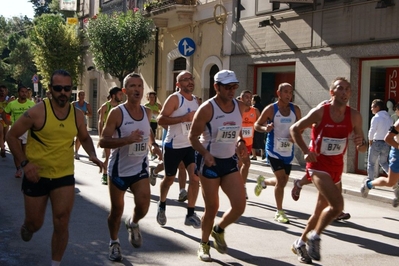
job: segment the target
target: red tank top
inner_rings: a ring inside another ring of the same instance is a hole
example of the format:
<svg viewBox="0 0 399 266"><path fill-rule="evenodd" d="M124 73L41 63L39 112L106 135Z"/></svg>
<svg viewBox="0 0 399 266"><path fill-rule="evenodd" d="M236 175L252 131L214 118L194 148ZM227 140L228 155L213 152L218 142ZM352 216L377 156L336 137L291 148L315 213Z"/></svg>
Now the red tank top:
<svg viewBox="0 0 399 266"><path fill-rule="evenodd" d="M312 127L311 136L311 143L309 147L309 150L318 154L317 158L317 162L307 163L307 168L335 172L343 170L343 157L347 149L348 137L353 130L353 126L351 120L351 108L347 106L344 119L341 122L337 123L332 120L330 116L330 103L323 106L324 109L322 121L317 127Z"/></svg>

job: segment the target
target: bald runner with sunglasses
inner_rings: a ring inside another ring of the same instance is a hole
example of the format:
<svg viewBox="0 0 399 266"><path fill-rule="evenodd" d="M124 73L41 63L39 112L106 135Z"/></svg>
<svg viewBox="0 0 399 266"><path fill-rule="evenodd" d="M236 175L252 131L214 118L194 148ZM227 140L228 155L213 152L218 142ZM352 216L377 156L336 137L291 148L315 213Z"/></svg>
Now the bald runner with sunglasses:
<svg viewBox="0 0 399 266"><path fill-rule="evenodd" d="M68 226L75 196L74 159L73 141L75 136L79 138L83 147L89 156L89 160L96 164L102 171L103 163L97 158L93 142L87 131L82 112L78 111L69 101L72 91L72 78L66 70L57 70L52 74L49 87L52 97L45 99L28 110L14 123L7 136L7 142L16 160L23 171L22 190L24 195L25 211L25 219L21 229L21 236L24 241L30 241L34 233L38 231L43 225L47 203L50 198L52 208L53 232L51 246L52 265L59 265L68 243ZM23 151L18 138L29 130L26 152Z"/></svg>
<svg viewBox="0 0 399 266"><path fill-rule="evenodd" d="M170 186L173 184L180 162L183 162L187 170L189 178L189 182L187 200L187 213L184 224L196 228L200 228L201 224L201 219L195 214L195 206L199 190L199 178L194 174L195 166L195 152L189 141L188 136L194 114L198 108L198 103L196 98L193 94L194 88L194 78L190 72L186 71L181 71L176 78L176 86L179 90L168 97L164 104L160 114L157 119L160 126L167 128L167 132L164 143L164 152L163 156L164 160L165 176L160 185L160 196L158 204L157 221L161 226L165 225L167 221L166 214L166 199Z"/></svg>

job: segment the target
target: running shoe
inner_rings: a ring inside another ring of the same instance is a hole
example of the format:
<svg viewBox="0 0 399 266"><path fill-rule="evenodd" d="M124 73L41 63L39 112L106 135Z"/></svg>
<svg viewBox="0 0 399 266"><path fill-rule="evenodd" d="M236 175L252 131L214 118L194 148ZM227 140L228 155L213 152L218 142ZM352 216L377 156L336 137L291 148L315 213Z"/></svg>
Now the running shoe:
<svg viewBox="0 0 399 266"><path fill-rule="evenodd" d="M302 187L299 187L299 183L300 181L299 179L295 179L294 181L294 185L291 192L291 195L294 201L297 201L299 199Z"/></svg>
<svg viewBox="0 0 399 266"><path fill-rule="evenodd" d="M109 260L114 261L122 261L123 259L121 251L120 244L117 242L113 243L109 246Z"/></svg>
<svg viewBox="0 0 399 266"><path fill-rule="evenodd" d="M312 262L312 260L308 254L305 244L299 247L297 247L295 242L294 242L291 247L292 252L298 256L298 261L302 263L309 264L313 263Z"/></svg>
<svg viewBox="0 0 399 266"><path fill-rule="evenodd" d="M198 259L205 262L208 262L212 261L210 254L210 247L209 242L207 243L200 243L199 248L197 252Z"/></svg>
<svg viewBox="0 0 399 266"><path fill-rule="evenodd" d="M186 216L185 221L185 223L184 224L188 226L192 226L196 229L202 228L201 227L201 219L195 212L194 214L190 216Z"/></svg>
<svg viewBox="0 0 399 266"><path fill-rule="evenodd" d="M309 239L308 242L308 253L311 258L317 261L320 261L321 258L320 253L320 243L321 239Z"/></svg>
<svg viewBox="0 0 399 266"><path fill-rule="evenodd" d="M263 176L259 175L257 179L257 185L255 187L254 191L256 196L259 196L261 194L262 190L266 188L266 184L263 188L262 182L264 185L264 182L265 178Z"/></svg>
<svg viewBox="0 0 399 266"><path fill-rule="evenodd" d="M343 220L347 220L351 218L351 215L349 213L341 212L341 214L334 220L338 221Z"/></svg>
<svg viewBox="0 0 399 266"><path fill-rule="evenodd" d="M253 156L249 159L251 160L255 160L256 162L257 158L256 156Z"/></svg>
<svg viewBox="0 0 399 266"><path fill-rule="evenodd" d="M399 204L399 186L396 186L394 189L394 198L392 202L392 206L395 207L397 207Z"/></svg>
<svg viewBox="0 0 399 266"><path fill-rule="evenodd" d="M156 180L158 175L154 173L155 168L154 166L150 166L150 184L153 186L155 186L157 180Z"/></svg>
<svg viewBox="0 0 399 266"><path fill-rule="evenodd" d="M103 174L101 179L101 183L104 185L107 185L108 183L108 176L105 174Z"/></svg>
<svg viewBox="0 0 399 266"><path fill-rule="evenodd" d="M30 241L33 235L33 233L28 230L25 225L24 223L21 227L20 233L21 235L22 240L26 242Z"/></svg>
<svg viewBox="0 0 399 266"><path fill-rule="evenodd" d="M368 179L366 179L363 183L361 187L360 192L363 198L366 198L367 197L370 190L367 185L367 182L372 180Z"/></svg>
<svg viewBox="0 0 399 266"><path fill-rule="evenodd" d="M160 202L158 202L158 206L157 217L156 217L158 224L162 226L166 224L167 220L165 212L165 209L161 207L160 206Z"/></svg>
<svg viewBox="0 0 399 266"><path fill-rule="evenodd" d="M75 151L74 157L76 160L80 160L80 157L78 153L76 152Z"/></svg>
<svg viewBox="0 0 399 266"><path fill-rule="evenodd" d="M182 189L179 194L178 199L179 202L183 202L187 200L187 191L184 189Z"/></svg>
<svg viewBox="0 0 399 266"><path fill-rule="evenodd" d="M226 243L224 239L224 232L220 233L218 233L213 230L212 230L211 234L212 236L215 240L213 243L215 249L220 253L225 254L227 251L227 247Z"/></svg>
<svg viewBox="0 0 399 266"><path fill-rule="evenodd" d="M128 239L132 246L136 248L140 248L142 244L142 237L138 223L136 227L132 227L130 223L130 217L127 217L125 221L125 225L129 235Z"/></svg>
<svg viewBox="0 0 399 266"><path fill-rule="evenodd" d="M290 222L286 215L285 214L284 210L280 210L276 212L274 220L280 223L283 223L288 224Z"/></svg>
<svg viewBox="0 0 399 266"><path fill-rule="evenodd" d="M264 153L262 156L262 160L265 160L266 159L266 155Z"/></svg>

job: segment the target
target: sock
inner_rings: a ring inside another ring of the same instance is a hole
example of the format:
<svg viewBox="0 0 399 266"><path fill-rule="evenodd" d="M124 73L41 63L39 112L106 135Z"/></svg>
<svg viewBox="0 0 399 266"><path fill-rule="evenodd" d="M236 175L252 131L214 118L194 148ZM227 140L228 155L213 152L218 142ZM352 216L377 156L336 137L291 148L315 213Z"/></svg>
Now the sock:
<svg viewBox="0 0 399 266"><path fill-rule="evenodd" d="M131 218L129 220L129 225L133 228L139 227L138 226L138 222L137 224L133 222Z"/></svg>
<svg viewBox="0 0 399 266"><path fill-rule="evenodd" d="M60 266L60 261L56 261L52 260L51 262L51 266Z"/></svg>
<svg viewBox="0 0 399 266"><path fill-rule="evenodd" d="M366 185L368 189L372 189L372 187L373 187L371 183L373 181L370 180L366 182Z"/></svg>
<svg viewBox="0 0 399 266"><path fill-rule="evenodd" d="M110 246L114 243L119 243L119 238L118 238L115 240L110 239L109 246Z"/></svg>
<svg viewBox="0 0 399 266"><path fill-rule="evenodd" d="M196 208L192 207L187 207L187 217L189 217L193 215L194 215L194 209Z"/></svg>
<svg viewBox="0 0 399 266"><path fill-rule="evenodd" d="M181 190L180 188L180 192L184 191L185 189L186 188L182 188Z"/></svg>
<svg viewBox="0 0 399 266"><path fill-rule="evenodd" d="M306 244L305 243L300 237L299 240L298 238L295 242L295 246L297 247L300 247Z"/></svg>
<svg viewBox="0 0 399 266"><path fill-rule="evenodd" d="M302 188L302 184L301 186L300 182L296 182L295 184L298 188Z"/></svg>
<svg viewBox="0 0 399 266"><path fill-rule="evenodd" d="M202 244L209 245L209 241L205 242L201 241L200 243Z"/></svg>
<svg viewBox="0 0 399 266"><path fill-rule="evenodd" d="M215 225L213 229L216 233L223 233L224 232L224 228L223 230L219 225Z"/></svg>
<svg viewBox="0 0 399 266"><path fill-rule="evenodd" d="M320 239L320 237L314 230L311 234L310 239L315 240Z"/></svg>
<svg viewBox="0 0 399 266"><path fill-rule="evenodd" d="M166 201L162 202L161 200L159 206L160 207L163 209L166 209Z"/></svg>
<svg viewBox="0 0 399 266"><path fill-rule="evenodd" d="M264 181L262 181L261 184L263 188L266 188L266 185Z"/></svg>

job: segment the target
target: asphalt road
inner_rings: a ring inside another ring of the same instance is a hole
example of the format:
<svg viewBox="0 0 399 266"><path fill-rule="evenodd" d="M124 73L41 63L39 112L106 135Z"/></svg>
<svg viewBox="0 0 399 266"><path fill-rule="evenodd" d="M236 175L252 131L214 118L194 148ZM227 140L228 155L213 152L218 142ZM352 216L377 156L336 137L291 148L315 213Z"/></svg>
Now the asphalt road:
<svg viewBox="0 0 399 266"><path fill-rule="evenodd" d="M287 187L285 193L284 207L291 221L291 224L279 224L273 220L275 211L273 187L269 187L257 198L253 193L257 175L251 173L247 185L249 197L245 213L237 222L226 229L226 241L229 247L228 254L219 254L215 249L211 249L212 263L200 262L196 256L201 231L184 225L185 203L177 202L178 186L177 182L171 187L168 197L166 214L169 222L163 227L159 226L155 220L159 190L159 180L152 190L150 209L147 215L139 224L145 241L140 249L134 249L128 242L126 229L122 223L119 234L124 260L120 263L113 263L107 259L109 238L107 226L107 218L109 207L109 200L107 186L101 185L98 169L88 161L81 148L81 160L75 162L76 192L75 203L70 223L70 234L69 243L63 259L62 265L183 265L298 265L297 257L290 250L291 243L298 238L305 225L307 220L315 205L316 191L312 186L305 187L298 202L293 201L290 196L291 182ZM329 226L322 236L321 249L322 260L314 265L399 265L399 209L395 209L386 203L344 194L346 211L351 212L352 218L346 222L335 222ZM51 214L51 205L48 206L44 225L28 243L21 241L19 230L24 218L23 199L20 189L21 180L15 178L12 157L8 152L6 159L0 159L0 174L2 182L0 189L0 253L0 265L50 265L50 245L52 229ZM131 215L134 206L132 193L125 196L125 205L124 218ZM220 196L220 209L216 221L229 206L228 200L221 191ZM196 211L200 216L203 212L203 199L199 194Z"/></svg>

